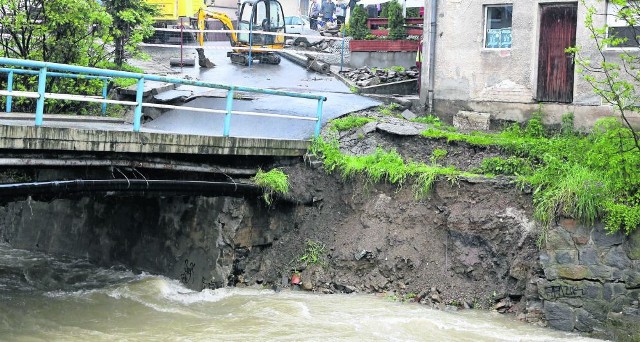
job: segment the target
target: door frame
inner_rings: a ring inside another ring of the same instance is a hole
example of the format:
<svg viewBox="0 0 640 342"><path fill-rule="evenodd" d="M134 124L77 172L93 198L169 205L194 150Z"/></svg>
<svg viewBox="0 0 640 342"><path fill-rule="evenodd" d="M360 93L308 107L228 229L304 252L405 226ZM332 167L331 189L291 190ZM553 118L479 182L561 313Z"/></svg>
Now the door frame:
<svg viewBox="0 0 640 342"><path fill-rule="evenodd" d="M575 89L576 85L575 81L576 77L575 67L575 63L572 63L572 69L570 84L571 82L571 92L570 101L566 102L562 101L541 99L543 97L542 90L540 86L541 68L541 50L543 17L543 9L547 7L571 7L575 8L576 13L574 39L573 45L575 45L577 38L578 17L579 3L575 1L569 1L565 2L553 2L537 3L538 10L537 33L537 39L535 45L536 51L534 60L536 77L534 85L535 87L535 98L537 102L548 102L573 103L575 95Z"/></svg>

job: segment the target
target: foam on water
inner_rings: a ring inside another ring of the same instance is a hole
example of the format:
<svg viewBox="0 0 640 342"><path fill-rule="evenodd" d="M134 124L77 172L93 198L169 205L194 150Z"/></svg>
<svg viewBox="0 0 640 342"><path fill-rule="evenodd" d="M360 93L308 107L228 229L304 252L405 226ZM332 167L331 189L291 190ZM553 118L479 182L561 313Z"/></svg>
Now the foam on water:
<svg viewBox="0 0 640 342"><path fill-rule="evenodd" d="M548 330L514 321L500 315L477 311L447 312L433 310L420 305L395 303L376 296L358 294L346 295L325 295L284 290L279 292L261 288L225 288L198 292L189 289L176 280L145 273L137 274L122 268L104 268L93 266L85 260L56 259L40 254L11 249L0 243L0 299L4 306L0 310L0 340L114 341L182 340L197 341L223 340L244 341L264 340L357 341L433 341L437 340L462 341L585 341L589 339L570 334Z"/></svg>

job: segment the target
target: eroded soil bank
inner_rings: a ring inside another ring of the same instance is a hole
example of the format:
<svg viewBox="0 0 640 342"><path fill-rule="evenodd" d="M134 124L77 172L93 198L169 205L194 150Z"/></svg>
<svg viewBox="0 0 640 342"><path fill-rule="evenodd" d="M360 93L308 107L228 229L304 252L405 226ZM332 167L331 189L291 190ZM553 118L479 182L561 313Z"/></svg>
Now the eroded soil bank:
<svg viewBox="0 0 640 342"><path fill-rule="evenodd" d="M14 247L85 257L104 265L122 264L138 270L162 274L178 279L193 289L258 285L278 288L291 286L292 276L300 272L300 289L326 293L345 292L370 292L413 301L443 309L483 308L512 313L520 319L568 331L577 331L618 340L632 340L638 337L638 297L640 293L640 234L606 236L601 227L586 228L567 218L552 228L541 251L535 244L540 231L532 218L533 206L530 192L520 189L509 178L463 178L437 181L427 197L416 200L409 181L400 188L385 184L372 184L363 179L344 179L338 174L327 174L320 164L302 160L282 169L290 176L291 196L303 201L277 199L269 207L260 197L250 198L183 196L85 196L51 199L25 199L6 202L0 207L0 237ZM428 161L434 150L447 144L418 137L400 137L375 129L365 133L345 133L342 138L353 154L374 146L395 147L408 159ZM445 146L449 152L443 163L465 169L477 167L483 158L498 155L500 151L458 144ZM308 250L310 244L317 247L315 251Z"/></svg>

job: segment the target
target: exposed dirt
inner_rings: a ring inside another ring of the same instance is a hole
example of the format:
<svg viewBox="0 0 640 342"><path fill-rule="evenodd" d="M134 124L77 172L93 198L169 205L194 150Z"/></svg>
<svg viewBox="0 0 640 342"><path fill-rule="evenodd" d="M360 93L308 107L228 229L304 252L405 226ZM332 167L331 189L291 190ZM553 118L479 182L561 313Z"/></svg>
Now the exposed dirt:
<svg viewBox="0 0 640 342"><path fill-rule="evenodd" d="M526 298L529 278L538 271L535 224L531 221L532 205L530 195L519 191L510 179L460 179L455 182L439 180L428 198L416 200L409 184L399 188L387 184L373 185L361 179L342 180L338 175L327 175L320 165L305 164L286 167L285 172L289 175L293 196L315 199L313 205L297 206L293 211L294 227L283 227L282 235L276 238L271 245L249 254L239 265L245 283L250 284L259 279L278 286L289 285L290 275L296 270L302 271L302 289L326 292L372 292L407 298L440 307L500 307L502 311L521 311L524 307L511 304ZM430 162L432 149L440 148L450 151L443 163L465 169L479 166L483 158L500 154L498 150L473 148L464 144L450 145L443 141L426 139L418 136L400 137L374 131L353 140L354 131L342 134L341 140L349 149L364 153L376 147L395 148L408 159ZM299 260L305 253L305 241L319 242L325 246L324 253L320 253L321 264L307 265Z"/></svg>

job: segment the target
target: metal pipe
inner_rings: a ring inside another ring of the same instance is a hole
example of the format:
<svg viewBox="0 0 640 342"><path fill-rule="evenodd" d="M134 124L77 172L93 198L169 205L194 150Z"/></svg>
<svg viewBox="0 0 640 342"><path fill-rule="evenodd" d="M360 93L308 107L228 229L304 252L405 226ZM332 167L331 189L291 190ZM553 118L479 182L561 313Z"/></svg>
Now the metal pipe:
<svg viewBox="0 0 640 342"><path fill-rule="evenodd" d="M253 33L253 25L254 15L253 8L252 6L252 10L249 23L249 41L248 60L248 65L250 69L252 64L252 59Z"/></svg>
<svg viewBox="0 0 640 342"><path fill-rule="evenodd" d="M223 196L229 196L260 195L265 190L254 184L230 182L190 181L176 180L154 180L132 179L111 179L109 180L72 180L0 184L0 197L8 197L47 194L72 193L95 192L121 192L125 193L138 192L167 192L181 194L189 194Z"/></svg>
<svg viewBox="0 0 640 342"><path fill-rule="evenodd" d="M108 85L109 81L107 80L103 80L103 84L102 93L103 99L107 100L108 94ZM107 105L106 101L102 103L102 107L101 109L102 115L106 115Z"/></svg>
<svg viewBox="0 0 640 342"><path fill-rule="evenodd" d="M224 121L223 136L225 137L229 137L230 131L230 125L232 112L233 104L233 96L234 92L233 88L229 89L227 94L226 101L226 113Z"/></svg>
<svg viewBox="0 0 640 342"><path fill-rule="evenodd" d="M343 71L344 57L344 51L345 39L344 41L345 33L345 23L343 23L342 26L342 39L343 37L341 44L341 56L340 69L341 73Z"/></svg>
<svg viewBox="0 0 640 342"><path fill-rule="evenodd" d="M437 23L437 0L431 0L431 21L430 26L431 32L430 31L429 51L429 61L428 72L429 76L427 92L428 109L430 113L434 113L434 95L435 73L435 51L437 32L436 33Z"/></svg>
<svg viewBox="0 0 640 342"><path fill-rule="evenodd" d="M45 99L46 80L47 74L47 66L40 67L38 82L38 94L39 96L36 103L35 124L36 128L42 126L44 109Z"/></svg>
<svg viewBox="0 0 640 342"><path fill-rule="evenodd" d="M134 115L133 132L139 132L141 127L142 108L142 104L144 89L144 84L145 78L140 78L137 83L136 100L137 104L134 111Z"/></svg>
<svg viewBox="0 0 640 342"><path fill-rule="evenodd" d="M314 137L316 137L317 138L320 134L322 122L322 112L323 102L322 100L318 100L317 115L317 120L315 128Z"/></svg>
<svg viewBox="0 0 640 342"><path fill-rule="evenodd" d="M47 159L35 158L0 158L0 166L21 167L117 167L130 168L151 169L173 171L201 173L221 174L248 177L257 174L257 169L250 168L246 169L216 166L196 165L186 163L176 164L175 161L167 162L162 162L158 161L154 162L146 161L122 160L77 159Z"/></svg>
<svg viewBox="0 0 640 342"><path fill-rule="evenodd" d="M8 76L7 90L10 94L11 93L13 89L13 79L14 73L13 71L9 71ZM12 105L12 96L8 94L6 102L6 113L11 113Z"/></svg>
<svg viewBox="0 0 640 342"><path fill-rule="evenodd" d="M63 73L48 71L46 75L53 77L59 77L79 79L94 79L107 80L107 81L111 79L111 77L99 76L87 75L75 74ZM5 73L25 74L30 75L39 75L39 72L34 70L20 69L0 68L0 72Z"/></svg>

